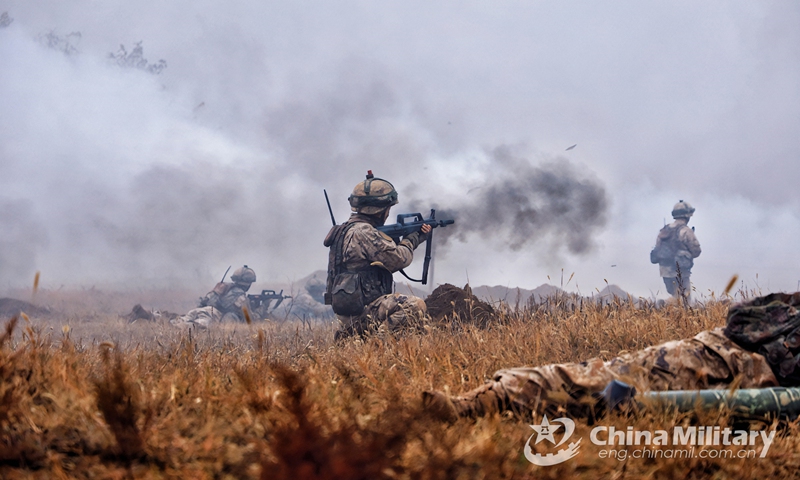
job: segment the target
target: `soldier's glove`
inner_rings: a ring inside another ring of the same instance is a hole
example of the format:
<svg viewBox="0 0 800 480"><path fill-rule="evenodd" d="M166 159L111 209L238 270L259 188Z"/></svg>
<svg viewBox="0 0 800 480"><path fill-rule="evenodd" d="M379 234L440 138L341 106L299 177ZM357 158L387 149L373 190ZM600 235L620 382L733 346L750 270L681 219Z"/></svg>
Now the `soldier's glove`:
<svg viewBox="0 0 800 480"><path fill-rule="evenodd" d="M402 242L408 242L413 250L414 250L423 242L427 240L427 234L423 234L422 232L415 232L411 234L404 237Z"/></svg>

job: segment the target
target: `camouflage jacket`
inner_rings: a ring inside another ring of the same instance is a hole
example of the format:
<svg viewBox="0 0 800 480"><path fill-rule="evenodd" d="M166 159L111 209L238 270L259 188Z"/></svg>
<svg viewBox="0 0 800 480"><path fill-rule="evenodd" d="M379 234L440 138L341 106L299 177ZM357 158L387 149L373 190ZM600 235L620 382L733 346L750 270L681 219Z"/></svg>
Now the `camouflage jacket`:
<svg viewBox="0 0 800 480"><path fill-rule="evenodd" d="M200 299L200 306L211 306L219 310L224 314L231 313L241 317L242 315L242 308L248 304L246 291L234 283L224 283L220 282L207 294Z"/></svg>
<svg viewBox="0 0 800 480"><path fill-rule="evenodd" d="M343 243L343 260L342 264L345 270L353 272L365 270L375 262L380 262L388 271L393 273L410 265L413 259L413 251L416 245L407 239L403 239L398 245L388 236L378 230L369 217L354 213L346 223L355 224L346 231Z"/></svg>
<svg viewBox="0 0 800 480"><path fill-rule="evenodd" d="M676 263L681 264L682 274L690 275L693 264L693 259L698 257L701 253L701 249L700 244L693 230L687 224L687 220L683 219L677 219L662 230L659 234L656 241L656 249L660 248L661 244L671 238L673 243L672 247L675 252L675 260L665 263L659 264L661 278L662 277L672 278L677 276L677 270ZM674 234L674 230L677 230L677 235Z"/></svg>

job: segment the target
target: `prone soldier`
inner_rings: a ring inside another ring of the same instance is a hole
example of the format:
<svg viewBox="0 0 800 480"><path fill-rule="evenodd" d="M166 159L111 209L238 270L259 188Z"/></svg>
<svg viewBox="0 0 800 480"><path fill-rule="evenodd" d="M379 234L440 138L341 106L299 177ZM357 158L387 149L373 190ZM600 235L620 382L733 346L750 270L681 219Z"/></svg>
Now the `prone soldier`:
<svg viewBox="0 0 800 480"><path fill-rule="evenodd" d="M668 342L619 356L609 361L594 358L584 362L504 369L495 372L491 380L472 391L453 397L437 391L423 392L423 406L441 420L453 421L460 417L474 417L510 410L522 415L539 414L557 415L564 408L572 417L592 417L603 390L614 379L634 386L639 391L650 391L785 387L800 387L800 292L793 294L772 294L733 306L729 311L726 327L701 332L692 338Z"/></svg>
<svg viewBox="0 0 800 480"><path fill-rule="evenodd" d="M171 320L170 323L177 326L190 325L202 328L208 328L211 323L231 321L240 322L244 321L243 309L250 309L247 293L252 283L256 281L256 275L254 270L245 265L235 270L231 277L232 282L220 282L208 293L200 299L198 308L192 309L184 315Z"/></svg>

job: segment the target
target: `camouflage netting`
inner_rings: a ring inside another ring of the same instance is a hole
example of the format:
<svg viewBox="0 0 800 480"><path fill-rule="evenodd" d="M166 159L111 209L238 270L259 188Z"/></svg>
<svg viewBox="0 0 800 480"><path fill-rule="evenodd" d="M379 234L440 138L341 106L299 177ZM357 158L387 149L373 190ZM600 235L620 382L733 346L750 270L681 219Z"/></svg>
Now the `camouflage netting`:
<svg viewBox="0 0 800 480"><path fill-rule="evenodd" d="M443 284L436 288L425 300L428 313L435 322L448 321L455 319L482 327L487 326L492 320L495 314L494 308L487 303L482 301L475 296L468 284L462 289L450 284Z"/></svg>

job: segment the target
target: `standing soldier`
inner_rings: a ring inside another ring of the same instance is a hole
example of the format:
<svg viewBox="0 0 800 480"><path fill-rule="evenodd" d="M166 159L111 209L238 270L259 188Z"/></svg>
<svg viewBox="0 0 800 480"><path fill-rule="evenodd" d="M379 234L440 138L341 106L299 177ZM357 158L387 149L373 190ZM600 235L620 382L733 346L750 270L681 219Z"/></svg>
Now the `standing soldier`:
<svg viewBox="0 0 800 480"><path fill-rule="evenodd" d="M701 247L694 233L694 228L689 228L688 223L695 210L689 203L680 200L672 209L672 215L675 221L663 227L658 234L655 247L651 252L651 263L659 264L660 274L664 281L668 293L674 297L683 295L687 300L690 296L691 290L690 276L694 261L701 253Z"/></svg>
<svg viewBox="0 0 800 480"><path fill-rule="evenodd" d="M354 335L363 335L384 325L390 331L397 331L407 327L416 326L426 318L426 305L422 299L409 295L393 293L393 273L410 265L413 259L413 251L425 240L432 227L423 224L421 231L405 236L398 244L377 229L388 219L391 206L398 204L398 195L391 182L376 177L369 171L364 181L356 185L348 199L353 213L347 221L333 227L325 238L324 245L330 248L325 303L331 305L342 325L334 338L339 339Z"/></svg>
<svg viewBox="0 0 800 480"><path fill-rule="evenodd" d="M191 310L184 315L170 321L174 325L191 325L206 329L212 322L234 321L239 322L244 321L243 308L249 308L247 293L252 283L256 281L256 275L254 270L245 265L235 270L231 277L232 283L219 282L210 292L200 299L199 307Z"/></svg>

